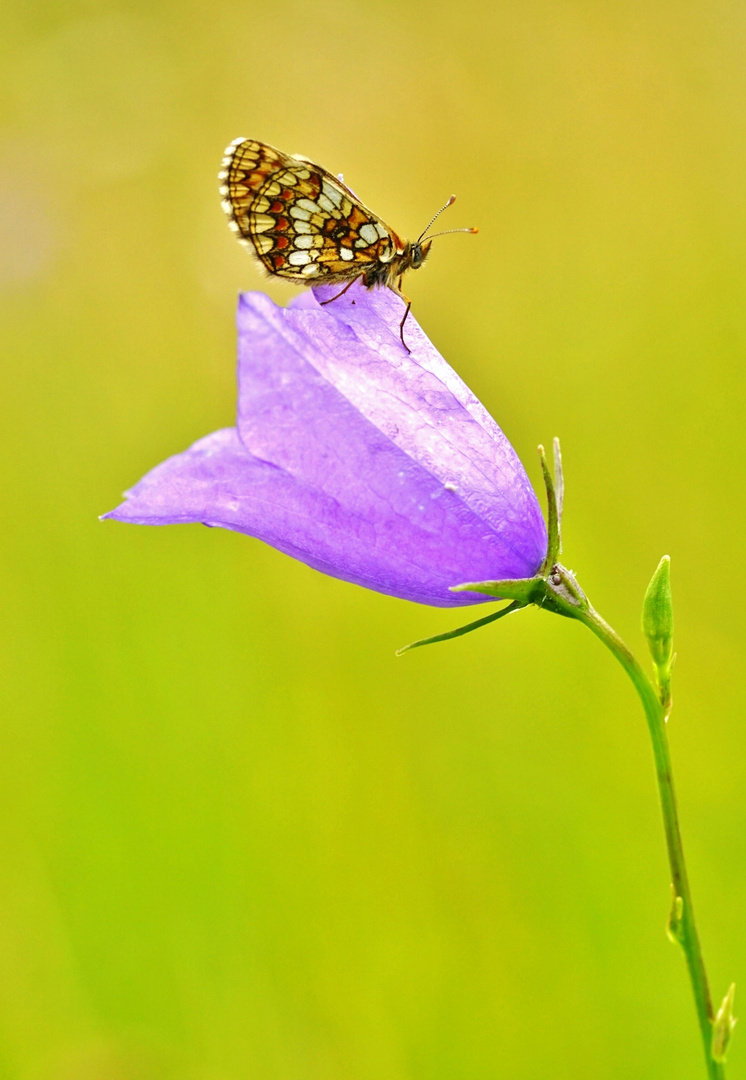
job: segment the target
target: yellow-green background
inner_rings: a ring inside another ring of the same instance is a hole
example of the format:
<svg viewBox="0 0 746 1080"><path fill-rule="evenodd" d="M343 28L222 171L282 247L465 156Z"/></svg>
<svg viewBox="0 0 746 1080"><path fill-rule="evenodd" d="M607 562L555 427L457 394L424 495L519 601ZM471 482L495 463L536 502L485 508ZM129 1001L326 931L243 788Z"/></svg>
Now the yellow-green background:
<svg viewBox="0 0 746 1080"><path fill-rule="evenodd" d="M414 236L452 190L459 194L447 226L479 224L480 235L439 240L425 272L408 278L418 320L501 423L538 483L535 444L560 434L567 464L565 556L598 607L638 650L642 591L662 553L672 555L678 652L671 737L695 899L715 997L746 975L746 834L743 570L746 389L746 7L735 0L549 0L545 3L143 0L15 3L3 8L0 42L0 314L2 318L0 889L0 1076L14 1080L696 1080L705 1074L683 962L664 934L669 882L642 711L621 671L581 627L534 611L449 645L394 659L396 646L459 624L460 614L419 607L332 581L245 537L194 526L146 530L97 520L145 470L234 418L234 297L252 287L285 301L295 290L263 280L225 226L215 182L224 145L244 134L324 162L404 235ZM727 1077L746 1078L745 1033L738 1028Z"/></svg>

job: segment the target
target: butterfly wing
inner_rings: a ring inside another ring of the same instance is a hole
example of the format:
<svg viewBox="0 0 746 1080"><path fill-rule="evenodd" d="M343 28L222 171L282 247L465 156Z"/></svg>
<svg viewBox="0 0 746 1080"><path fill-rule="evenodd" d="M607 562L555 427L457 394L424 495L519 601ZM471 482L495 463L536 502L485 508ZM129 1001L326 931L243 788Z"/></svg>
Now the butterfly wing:
<svg viewBox="0 0 746 1080"><path fill-rule="evenodd" d="M403 248L402 241L338 179L319 166L303 158L287 155L257 140L237 139L227 148L220 174L223 207L240 242L252 246L263 265L271 273L292 281L309 284L347 281L391 261Z"/></svg>

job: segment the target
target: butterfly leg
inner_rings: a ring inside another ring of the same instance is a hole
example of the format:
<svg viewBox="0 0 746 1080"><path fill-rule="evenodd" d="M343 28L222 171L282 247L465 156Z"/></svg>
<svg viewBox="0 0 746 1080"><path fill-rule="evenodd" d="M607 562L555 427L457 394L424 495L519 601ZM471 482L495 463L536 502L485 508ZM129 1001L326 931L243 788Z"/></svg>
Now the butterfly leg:
<svg viewBox="0 0 746 1080"><path fill-rule="evenodd" d="M396 287L392 290L406 303L406 309L400 324L400 336L402 344L408 353L412 353L411 352L404 339L404 326L409 314L413 302L401 291L401 286L402 278L400 277L397 282Z"/></svg>
<svg viewBox="0 0 746 1080"><path fill-rule="evenodd" d="M326 305L339 298L357 281L364 275L360 274L350 280L338 294L328 299L320 302L320 306Z"/></svg>

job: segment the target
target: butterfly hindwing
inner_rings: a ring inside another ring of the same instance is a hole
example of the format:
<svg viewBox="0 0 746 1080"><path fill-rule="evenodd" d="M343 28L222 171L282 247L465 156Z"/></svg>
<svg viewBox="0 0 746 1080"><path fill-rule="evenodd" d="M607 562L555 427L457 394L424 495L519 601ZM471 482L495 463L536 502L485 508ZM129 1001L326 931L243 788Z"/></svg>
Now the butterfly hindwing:
<svg viewBox="0 0 746 1080"><path fill-rule="evenodd" d="M256 140L238 139L227 149L220 174L223 205L232 227L242 242L252 245L258 257L269 272L299 283L314 284L348 281L380 265L387 265L402 249L402 241L338 179L319 166L305 159L288 155Z"/></svg>

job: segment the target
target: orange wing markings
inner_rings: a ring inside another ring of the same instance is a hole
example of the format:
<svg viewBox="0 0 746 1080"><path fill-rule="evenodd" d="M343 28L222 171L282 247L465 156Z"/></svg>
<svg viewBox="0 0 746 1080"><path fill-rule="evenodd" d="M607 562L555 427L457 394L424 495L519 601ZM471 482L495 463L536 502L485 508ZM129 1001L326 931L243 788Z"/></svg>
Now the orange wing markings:
<svg viewBox="0 0 746 1080"><path fill-rule="evenodd" d="M385 224L356 198L343 183L319 166L303 158L292 157L256 140L240 139L231 144L226 153L220 175L223 204L232 228L244 244L251 244L264 267L271 273L294 281L308 284L350 280L386 263L402 248L402 242Z"/></svg>

